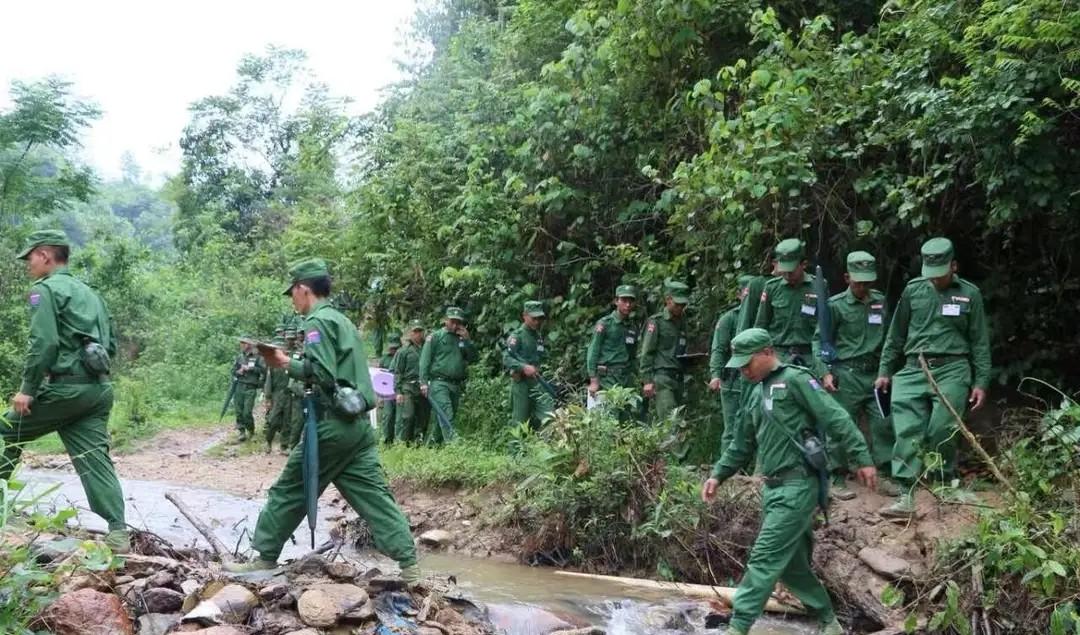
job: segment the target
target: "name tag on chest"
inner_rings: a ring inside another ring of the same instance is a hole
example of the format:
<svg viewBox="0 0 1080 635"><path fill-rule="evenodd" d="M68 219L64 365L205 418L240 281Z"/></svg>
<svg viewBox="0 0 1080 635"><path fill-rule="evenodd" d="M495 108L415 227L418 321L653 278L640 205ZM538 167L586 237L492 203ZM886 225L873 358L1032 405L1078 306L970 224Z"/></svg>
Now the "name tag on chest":
<svg viewBox="0 0 1080 635"><path fill-rule="evenodd" d="M543 352L545 351L545 347L542 343L538 343L536 347L537 352Z"/></svg>
<svg viewBox="0 0 1080 635"><path fill-rule="evenodd" d="M773 400L770 396L763 399L764 410L768 411L772 411L773 407Z"/></svg>
<svg viewBox="0 0 1080 635"><path fill-rule="evenodd" d="M951 304L942 304L942 316L961 316L961 305L959 304L949 303Z"/></svg>
<svg viewBox="0 0 1080 635"><path fill-rule="evenodd" d="M634 344L636 340L634 336L630 335L631 336L626 336L625 341L626 344Z"/></svg>
<svg viewBox="0 0 1080 635"><path fill-rule="evenodd" d="M803 304L805 305L801 305L800 313L804 315L811 316L816 316L816 305L809 305Z"/></svg>
<svg viewBox="0 0 1080 635"><path fill-rule="evenodd" d="M869 324L879 325L883 324L883 318L882 314L878 313L870 313L868 316L868 320Z"/></svg>

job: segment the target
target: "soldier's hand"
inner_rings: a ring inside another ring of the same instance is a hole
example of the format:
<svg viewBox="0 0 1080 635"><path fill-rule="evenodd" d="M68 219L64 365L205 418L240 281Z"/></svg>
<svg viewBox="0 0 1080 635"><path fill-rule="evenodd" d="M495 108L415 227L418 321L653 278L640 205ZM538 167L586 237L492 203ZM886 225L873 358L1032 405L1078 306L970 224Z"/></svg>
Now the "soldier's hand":
<svg viewBox="0 0 1080 635"><path fill-rule="evenodd" d="M722 387L722 380L719 378L712 378L708 385L710 391L715 392L719 391Z"/></svg>
<svg viewBox="0 0 1080 635"><path fill-rule="evenodd" d="M701 493L702 501L708 503L714 499L720 482L714 478L709 478L704 482Z"/></svg>
<svg viewBox="0 0 1080 635"><path fill-rule="evenodd" d="M267 349L259 352L261 352L267 365L274 368L283 368L288 366L290 360L288 354L279 349Z"/></svg>
<svg viewBox="0 0 1080 635"><path fill-rule="evenodd" d="M971 406L971 410L976 410L982 407L986 399L986 393L984 389L976 387L971 390L969 399L969 403Z"/></svg>
<svg viewBox="0 0 1080 635"><path fill-rule="evenodd" d="M527 377L533 377L537 374L537 370L535 366L530 365L526 364L522 370L523 374Z"/></svg>
<svg viewBox="0 0 1080 635"><path fill-rule="evenodd" d="M396 402L398 405L402 405L406 402L406 398L404 394L399 394L397 395L396 396Z"/></svg>
<svg viewBox="0 0 1080 635"><path fill-rule="evenodd" d="M891 381L889 377L878 377L874 383L874 387L878 390L882 392L888 392L890 387Z"/></svg>
<svg viewBox="0 0 1080 635"><path fill-rule="evenodd" d="M26 415L30 414L30 406L33 400L32 396L20 392L15 395L12 400L12 408L18 415Z"/></svg>
<svg viewBox="0 0 1080 635"><path fill-rule="evenodd" d="M823 378L822 382L825 389L829 392L837 392L837 387L835 381L835 377L832 373L827 373Z"/></svg>
<svg viewBox="0 0 1080 635"><path fill-rule="evenodd" d="M653 383L648 383L643 386L643 393L645 397L650 399L655 396L655 387Z"/></svg>
<svg viewBox="0 0 1080 635"><path fill-rule="evenodd" d="M876 491L878 479L877 476L876 468L872 466L867 466L865 467L861 467L856 470L855 474L858 481L873 491Z"/></svg>
<svg viewBox="0 0 1080 635"><path fill-rule="evenodd" d="M463 326L460 326L457 331L457 335L462 339L467 340L469 339L469 332L467 328Z"/></svg>
<svg viewBox="0 0 1080 635"><path fill-rule="evenodd" d="M427 397L429 393L429 386L426 384L422 384L420 387L421 394L425 397Z"/></svg>
<svg viewBox="0 0 1080 635"><path fill-rule="evenodd" d="M589 394L595 396L599 392L600 388L600 384L598 378L591 378L588 386L588 390Z"/></svg>

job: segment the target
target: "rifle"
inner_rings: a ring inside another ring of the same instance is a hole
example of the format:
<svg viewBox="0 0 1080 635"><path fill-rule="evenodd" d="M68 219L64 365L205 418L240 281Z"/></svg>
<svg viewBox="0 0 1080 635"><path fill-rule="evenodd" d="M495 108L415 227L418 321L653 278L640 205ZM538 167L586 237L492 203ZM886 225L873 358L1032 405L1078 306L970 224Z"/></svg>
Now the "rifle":
<svg viewBox="0 0 1080 635"><path fill-rule="evenodd" d="M827 366L835 361L837 353L832 338L832 327L831 314L828 307L828 287L820 265L815 267L815 279L813 285L816 296L816 315L818 324L820 349L819 355L823 363Z"/></svg>
<svg viewBox="0 0 1080 635"><path fill-rule="evenodd" d="M557 401L558 397L556 389L537 372L534 377L543 388L549 393L553 400ZM524 364L529 364L519 356L508 346L504 344L503 347L506 352L515 360Z"/></svg>
<svg viewBox="0 0 1080 635"><path fill-rule="evenodd" d="M453 426L446 414L442 410L435 401L431 399L430 395L425 397L435 414L437 422L443 433L443 441L447 443L453 441L456 436Z"/></svg>
<svg viewBox="0 0 1080 635"><path fill-rule="evenodd" d="M231 383L220 414L219 415L219 423L220 423L228 409L228 408L234 397L239 377L234 373Z"/></svg>

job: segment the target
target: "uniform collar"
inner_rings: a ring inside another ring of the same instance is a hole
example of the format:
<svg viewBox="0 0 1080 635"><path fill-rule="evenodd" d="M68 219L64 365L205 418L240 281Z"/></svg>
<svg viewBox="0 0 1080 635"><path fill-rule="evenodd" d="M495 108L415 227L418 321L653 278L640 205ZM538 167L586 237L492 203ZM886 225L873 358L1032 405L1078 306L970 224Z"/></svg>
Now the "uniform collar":
<svg viewBox="0 0 1080 635"><path fill-rule="evenodd" d="M664 319L668 321L675 322L680 321L683 317L678 318L674 318L670 313L666 306L663 311L663 315Z"/></svg>
<svg viewBox="0 0 1080 635"><path fill-rule="evenodd" d="M68 265L63 265L57 267L51 272L39 278L32 283L36 284L57 275L65 275L70 276L71 274Z"/></svg>
<svg viewBox="0 0 1080 635"><path fill-rule="evenodd" d="M316 302L308 313L307 315L312 315L322 308L330 305L330 299L321 299Z"/></svg>
<svg viewBox="0 0 1080 635"><path fill-rule="evenodd" d="M621 322L629 318L624 318L620 312L616 309L614 310L613 310L611 314L617 321Z"/></svg>
<svg viewBox="0 0 1080 635"><path fill-rule="evenodd" d="M844 291L845 297L848 303L855 304L864 304L869 303L873 301L873 290L869 290L866 300L861 300L856 297L849 287Z"/></svg>

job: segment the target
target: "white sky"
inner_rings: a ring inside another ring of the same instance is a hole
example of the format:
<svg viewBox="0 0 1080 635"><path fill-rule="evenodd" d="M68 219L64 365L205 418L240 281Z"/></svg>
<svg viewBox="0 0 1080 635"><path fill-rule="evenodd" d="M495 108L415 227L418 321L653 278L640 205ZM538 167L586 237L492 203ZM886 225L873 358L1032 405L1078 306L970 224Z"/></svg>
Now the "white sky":
<svg viewBox="0 0 1080 635"><path fill-rule="evenodd" d="M9 107L7 92L12 79L32 80L56 73L74 82L74 93L97 103L104 113L85 137L83 156L104 177L119 176L121 155L130 150L144 170L160 181L162 173L174 173L180 168L177 141L188 118L187 106L202 97L225 92L234 81L236 64L245 53L262 54L268 44L306 50L313 73L329 85L334 94L352 97L356 112L368 111L379 102L379 89L400 78L394 61L405 57L401 37L415 8L414 0L215 0L158 1L150 0L54 0L50 2L6 2L3 10L4 34L0 39L0 110Z"/></svg>

